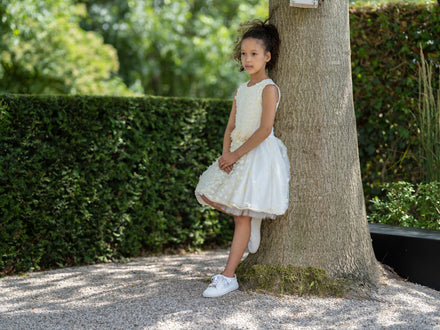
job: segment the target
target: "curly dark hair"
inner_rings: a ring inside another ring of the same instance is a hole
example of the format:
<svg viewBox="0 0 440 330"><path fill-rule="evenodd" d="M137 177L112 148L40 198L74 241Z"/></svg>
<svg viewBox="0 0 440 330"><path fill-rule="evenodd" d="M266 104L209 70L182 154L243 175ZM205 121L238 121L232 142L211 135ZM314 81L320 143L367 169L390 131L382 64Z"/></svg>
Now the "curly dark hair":
<svg viewBox="0 0 440 330"><path fill-rule="evenodd" d="M269 19L264 21L258 20L254 20L241 24L239 31L239 36L236 40L234 48L233 59L239 63L240 67L240 71L245 70L241 64L241 44L244 39L251 38L262 40L265 48L266 53L268 50L271 54L271 60L266 64L266 68L270 70L274 67L278 59L279 51L280 40L278 32L275 26L269 23Z"/></svg>

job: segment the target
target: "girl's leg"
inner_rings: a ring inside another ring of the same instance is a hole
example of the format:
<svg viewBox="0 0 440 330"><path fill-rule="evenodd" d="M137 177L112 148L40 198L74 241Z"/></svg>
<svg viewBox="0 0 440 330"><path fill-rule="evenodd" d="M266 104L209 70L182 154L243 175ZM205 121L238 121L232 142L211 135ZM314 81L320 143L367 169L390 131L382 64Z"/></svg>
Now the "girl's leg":
<svg viewBox="0 0 440 330"><path fill-rule="evenodd" d="M251 231L251 217L247 216L234 216L235 226L234 234L230 252L227 264L222 274L227 277L234 277L235 270L239 263L249 242ZM201 197L207 204L224 213L228 214L222 209L220 205L210 200L203 195Z"/></svg>
<svg viewBox="0 0 440 330"><path fill-rule="evenodd" d="M225 268L222 274L219 274L212 277L211 283L203 293L203 297L219 297L232 291L238 289L239 285L235 276L235 271L241 259L248 244L251 230L251 218L246 216L234 216L235 226L234 235L228 260Z"/></svg>
<svg viewBox="0 0 440 330"><path fill-rule="evenodd" d="M251 217L247 216L234 216L235 226L234 234L228 260L225 268L222 274L227 277L234 277L236 269L245 251L249 241L251 230Z"/></svg>

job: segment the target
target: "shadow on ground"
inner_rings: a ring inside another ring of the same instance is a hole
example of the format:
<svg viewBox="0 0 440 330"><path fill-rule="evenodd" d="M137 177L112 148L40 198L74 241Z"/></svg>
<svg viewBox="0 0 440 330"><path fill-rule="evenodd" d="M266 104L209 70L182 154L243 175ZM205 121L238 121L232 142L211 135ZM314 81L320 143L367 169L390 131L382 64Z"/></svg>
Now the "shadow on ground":
<svg viewBox="0 0 440 330"><path fill-rule="evenodd" d="M440 292L391 278L383 282L374 300L353 300L333 298L293 297L281 297L237 291L217 299L203 298L201 294L207 285L205 279L221 271L227 259L227 251L219 250L196 254L140 258L125 264L114 263L62 269L0 279L0 329L16 328L49 329L60 328L153 328L157 329L186 328L295 328L300 327L323 328L349 327L354 328L366 327L379 328L429 328L440 327Z"/></svg>

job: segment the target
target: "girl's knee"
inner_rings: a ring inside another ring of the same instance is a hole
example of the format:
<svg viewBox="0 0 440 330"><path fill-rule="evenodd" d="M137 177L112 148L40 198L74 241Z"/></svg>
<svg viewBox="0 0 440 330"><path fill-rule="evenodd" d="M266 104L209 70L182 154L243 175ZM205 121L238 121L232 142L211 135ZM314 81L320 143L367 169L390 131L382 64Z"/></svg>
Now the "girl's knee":
<svg viewBox="0 0 440 330"><path fill-rule="evenodd" d="M248 224L248 222L250 226L251 217L247 216L235 216L234 219L236 225L241 224Z"/></svg>

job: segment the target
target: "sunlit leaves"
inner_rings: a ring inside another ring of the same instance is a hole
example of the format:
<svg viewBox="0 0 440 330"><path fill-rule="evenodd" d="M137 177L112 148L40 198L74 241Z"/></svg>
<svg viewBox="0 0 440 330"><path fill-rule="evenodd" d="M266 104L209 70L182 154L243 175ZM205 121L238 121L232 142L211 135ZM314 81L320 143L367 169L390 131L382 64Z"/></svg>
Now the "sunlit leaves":
<svg viewBox="0 0 440 330"><path fill-rule="evenodd" d="M79 27L79 22L86 14L86 6L79 4L75 4L71 1L50 0L46 1L30 0L14 0L0 6L3 13L2 35L0 41L1 53L0 68L0 91L6 92L40 94L64 93L69 94L105 94L109 93L126 95L131 94L119 78L112 76L120 69L115 49L111 46L104 44L101 36L92 32L87 32Z"/></svg>
<svg viewBox="0 0 440 330"><path fill-rule="evenodd" d="M254 0L245 2L235 0L221 1L184 0L170 1L161 1L141 0L137 1L111 0L109 1L87 1L89 17L82 22L83 27L102 33L106 41L117 48L120 61L120 75L127 85L146 94L181 96L215 97L230 98L237 85L246 78L245 74L240 74L231 59L233 44L239 23L245 20L258 17L263 18L267 17L268 0L260 2Z"/></svg>

